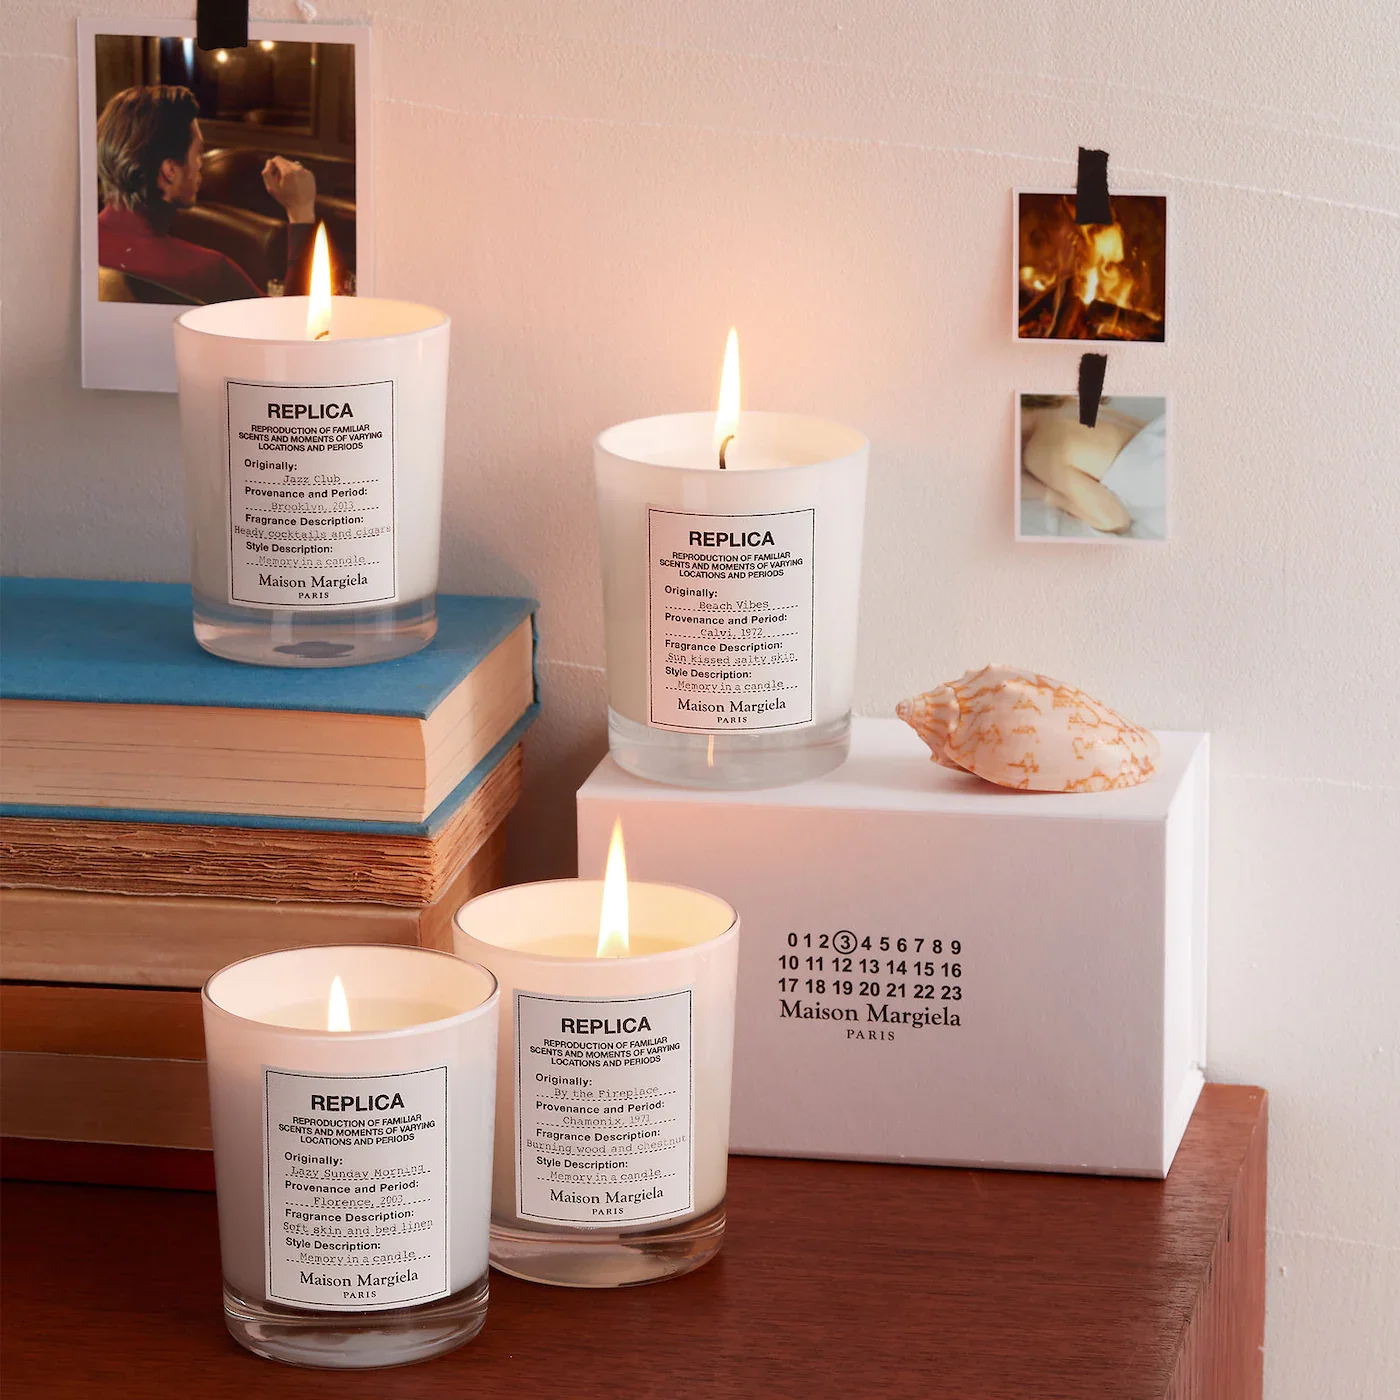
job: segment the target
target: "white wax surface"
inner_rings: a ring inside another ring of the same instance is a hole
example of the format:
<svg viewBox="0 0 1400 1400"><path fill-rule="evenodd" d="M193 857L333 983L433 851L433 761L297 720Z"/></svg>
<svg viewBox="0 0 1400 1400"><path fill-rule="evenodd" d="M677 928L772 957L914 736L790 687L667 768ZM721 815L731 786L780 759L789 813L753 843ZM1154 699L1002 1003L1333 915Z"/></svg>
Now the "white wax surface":
<svg viewBox="0 0 1400 1400"><path fill-rule="evenodd" d="M519 951L530 955L575 959L596 957L597 933L577 933L560 935L531 942L520 947ZM635 958L675 951L692 945L691 941L672 935L633 932L629 936L629 948L624 957Z"/></svg>
<svg viewBox="0 0 1400 1400"><path fill-rule="evenodd" d="M216 603L229 603L230 538L228 410L226 382L278 385L333 386L393 382L393 472L396 603L410 603L436 592L439 557L449 322L442 312L415 304L371 298L333 298L331 338L313 342L305 339L307 297L249 299L196 308L177 318L175 336L193 583L197 594ZM338 610L333 599L326 612Z"/></svg>
<svg viewBox="0 0 1400 1400"><path fill-rule="evenodd" d="M649 508L719 517L810 510L814 512L811 724L838 720L850 713L854 678L868 450L864 436L848 427L798 415L745 412L727 454L728 469L719 471L713 444L713 413L676 414L634 421L605 430L595 442L595 474L603 572L609 705L619 714L638 723L650 723L648 607Z"/></svg>
<svg viewBox="0 0 1400 1400"><path fill-rule="evenodd" d="M251 299L213 304L182 315L179 322L192 334L294 346L314 345L322 349L330 342L412 337L447 326L448 319L442 311L415 303L368 297L332 297L330 337L309 343L306 334L308 300L307 296Z"/></svg>
<svg viewBox="0 0 1400 1400"><path fill-rule="evenodd" d="M439 1003L414 1000L360 997L349 1005L350 1030L354 1032L395 1030L446 1019L458 1013L452 1007ZM266 1024L312 1030L327 1030L328 1004L326 998L318 1001L303 1002L276 1009L261 1018Z"/></svg>

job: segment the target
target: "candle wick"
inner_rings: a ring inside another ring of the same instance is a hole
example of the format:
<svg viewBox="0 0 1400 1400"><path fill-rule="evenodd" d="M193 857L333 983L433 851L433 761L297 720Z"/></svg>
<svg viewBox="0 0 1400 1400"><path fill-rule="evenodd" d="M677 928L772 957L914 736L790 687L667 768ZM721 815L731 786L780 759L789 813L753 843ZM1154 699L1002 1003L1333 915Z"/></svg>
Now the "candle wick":
<svg viewBox="0 0 1400 1400"><path fill-rule="evenodd" d="M322 339L328 338L329 334L329 328L328 328L318 333L314 339L318 341Z"/></svg>
<svg viewBox="0 0 1400 1400"><path fill-rule="evenodd" d="M726 470L726 453L729 443L733 441L736 435L731 433L723 439L719 449L718 465L720 470Z"/></svg>

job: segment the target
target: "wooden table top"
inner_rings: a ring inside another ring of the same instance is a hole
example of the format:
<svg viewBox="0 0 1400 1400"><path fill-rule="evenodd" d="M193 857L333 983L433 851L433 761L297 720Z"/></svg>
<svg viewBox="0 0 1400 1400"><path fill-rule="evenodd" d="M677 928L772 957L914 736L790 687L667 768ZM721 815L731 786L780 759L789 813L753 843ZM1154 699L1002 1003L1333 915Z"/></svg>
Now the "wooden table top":
<svg viewBox="0 0 1400 1400"><path fill-rule="evenodd" d="M621 1397L928 1396L978 1400L1146 1400L1259 1396L1262 1374L1265 1094L1254 1088L1208 1085L1166 1182L738 1157L731 1162L728 1234L719 1259L684 1279L612 1292L552 1289L493 1274L488 1322L477 1339L448 1356L399 1370L362 1373L304 1371L258 1359L240 1349L223 1330L214 1199L202 1193L15 1183L3 1189L3 1386L6 1399L126 1396L199 1400L491 1397L605 1400Z"/></svg>

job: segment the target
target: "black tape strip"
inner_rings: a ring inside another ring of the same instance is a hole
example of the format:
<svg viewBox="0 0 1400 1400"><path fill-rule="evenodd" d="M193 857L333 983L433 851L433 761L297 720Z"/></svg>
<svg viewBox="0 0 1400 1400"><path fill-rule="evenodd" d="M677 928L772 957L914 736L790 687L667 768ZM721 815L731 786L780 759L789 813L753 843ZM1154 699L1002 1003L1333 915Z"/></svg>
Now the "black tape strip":
<svg viewBox="0 0 1400 1400"><path fill-rule="evenodd" d="M1108 155L1105 151L1082 148L1078 149L1078 172L1076 192L1076 221L1080 224L1108 224L1113 223L1107 181L1107 169Z"/></svg>
<svg viewBox="0 0 1400 1400"><path fill-rule="evenodd" d="M249 0L197 0L197 47L203 50L244 48L248 44Z"/></svg>
<svg viewBox="0 0 1400 1400"><path fill-rule="evenodd" d="M1106 371L1107 354L1086 353L1081 358L1079 369L1078 391L1079 401L1079 420L1082 425L1092 428L1096 426Z"/></svg>

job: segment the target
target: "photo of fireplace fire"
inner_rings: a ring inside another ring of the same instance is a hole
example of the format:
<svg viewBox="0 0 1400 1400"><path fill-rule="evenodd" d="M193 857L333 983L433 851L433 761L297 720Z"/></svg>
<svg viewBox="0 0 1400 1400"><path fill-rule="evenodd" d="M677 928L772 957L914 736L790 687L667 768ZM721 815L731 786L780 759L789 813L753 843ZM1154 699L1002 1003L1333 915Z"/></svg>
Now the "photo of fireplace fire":
<svg viewBox="0 0 1400 1400"><path fill-rule="evenodd" d="M1075 217L1074 193L1016 192L1016 332L1018 339L1163 343L1166 333L1167 199L1159 195L1113 195L1111 201L1112 224L1078 224Z"/></svg>

